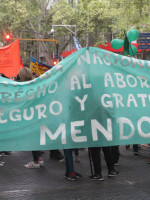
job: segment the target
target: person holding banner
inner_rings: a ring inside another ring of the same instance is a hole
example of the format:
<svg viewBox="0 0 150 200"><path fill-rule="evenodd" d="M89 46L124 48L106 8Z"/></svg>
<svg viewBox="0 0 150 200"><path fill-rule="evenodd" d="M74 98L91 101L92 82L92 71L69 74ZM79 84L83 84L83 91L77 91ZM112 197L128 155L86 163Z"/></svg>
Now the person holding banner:
<svg viewBox="0 0 150 200"><path fill-rule="evenodd" d="M111 148L113 160L114 165L117 166L119 165L118 160L119 162L119 154L120 156L119 149L119 145L115 145L117 146L111 146Z"/></svg>
<svg viewBox="0 0 150 200"><path fill-rule="evenodd" d="M135 156L139 155L139 145L137 144L133 144L133 151ZM126 145L126 150L129 150L130 146L131 145Z"/></svg>
<svg viewBox="0 0 150 200"><path fill-rule="evenodd" d="M50 150L50 159L55 160L60 160L64 158L64 157L59 150Z"/></svg>
<svg viewBox="0 0 150 200"><path fill-rule="evenodd" d="M65 149L64 151L65 159L66 169L65 178L70 181L74 181L78 179L82 179L82 175L78 173L74 170L73 158L72 151L73 153L74 149Z"/></svg>
<svg viewBox="0 0 150 200"><path fill-rule="evenodd" d="M94 168L94 173L95 171L94 175L93 175L89 177L93 180L97 180L102 181L104 179L101 172L102 172L101 166L101 162L100 153L102 148L104 155L104 156L108 170L108 176L111 177L116 176L120 173L114 169L113 159L111 149L111 147L107 146L109 147L94 147L90 148L91 152L91 156Z"/></svg>
<svg viewBox="0 0 150 200"><path fill-rule="evenodd" d="M28 163L29 164L24 165L24 167L32 169L35 168L39 168L44 165L44 162L42 158L41 159L41 155L40 151L32 151L33 159L33 161ZM30 69L26 67L24 67L20 69L16 80L20 81L21 82L29 81L34 79L34 77Z"/></svg>

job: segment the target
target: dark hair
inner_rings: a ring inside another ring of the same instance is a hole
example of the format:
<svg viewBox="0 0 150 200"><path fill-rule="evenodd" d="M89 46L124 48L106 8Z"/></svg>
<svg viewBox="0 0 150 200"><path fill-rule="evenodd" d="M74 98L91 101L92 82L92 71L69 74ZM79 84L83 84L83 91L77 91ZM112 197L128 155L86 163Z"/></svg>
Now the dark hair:
<svg viewBox="0 0 150 200"><path fill-rule="evenodd" d="M20 80L21 82L33 80L34 78L34 77L31 70L29 68L25 67L24 67L20 69L18 74L20 78Z"/></svg>
<svg viewBox="0 0 150 200"><path fill-rule="evenodd" d="M20 81L20 77L19 74L13 79L16 81Z"/></svg>
<svg viewBox="0 0 150 200"><path fill-rule="evenodd" d="M2 73L0 73L0 76L2 77L9 78L6 76Z"/></svg>

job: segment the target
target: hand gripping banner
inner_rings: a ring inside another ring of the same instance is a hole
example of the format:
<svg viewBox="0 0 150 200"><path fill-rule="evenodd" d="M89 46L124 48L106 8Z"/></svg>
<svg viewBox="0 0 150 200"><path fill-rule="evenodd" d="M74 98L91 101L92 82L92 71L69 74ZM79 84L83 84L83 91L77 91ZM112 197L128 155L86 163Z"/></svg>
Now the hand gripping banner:
<svg viewBox="0 0 150 200"><path fill-rule="evenodd" d="M16 82L4 78L0 78L0 151L5 150L13 151L40 150L88 147L105 146L131 144L135 144L150 143L150 62L136 59L116 54L98 48L88 47L80 50L74 53L62 61L54 67L39 77L29 82Z"/></svg>

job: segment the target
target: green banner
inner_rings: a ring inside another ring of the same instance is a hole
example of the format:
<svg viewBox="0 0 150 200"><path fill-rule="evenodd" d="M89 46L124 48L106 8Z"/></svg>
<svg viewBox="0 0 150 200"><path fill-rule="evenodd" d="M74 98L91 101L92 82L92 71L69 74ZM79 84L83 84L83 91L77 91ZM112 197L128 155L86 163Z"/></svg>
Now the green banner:
<svg viewBox="0 0 150 200"><path fill-rule="evenodd" d="M41 76L29 82L16 82L4 78L0 78L0 151L10 150L11 151L38 150L42 150L85 147L118 145L129 144L135 144L150 143L150 66L150 62L136 59L129 57L116 54L98 48L88 47L80 50L63 60L61 62Z"/></svg>

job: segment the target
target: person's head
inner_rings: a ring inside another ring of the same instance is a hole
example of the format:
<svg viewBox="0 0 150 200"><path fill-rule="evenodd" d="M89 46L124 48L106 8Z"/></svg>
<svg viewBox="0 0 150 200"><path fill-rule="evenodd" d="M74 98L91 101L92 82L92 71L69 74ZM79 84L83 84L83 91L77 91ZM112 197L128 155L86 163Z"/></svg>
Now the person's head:
<svg viewBox="0 0 150 200"><path fill-rule="evenodd" d="M4 75L6 74L0 73L1 78L2 77L9 78L6 76Z"/></svg>
<svg viewBox="0 0 150 200"><path fill-rule="evenodd" d="M18 75L19 73L20 81L22 82L26 81L30 81L30 80L34 79L34 77L30 69L26 67L24 67L20 69Z"/></svg>

